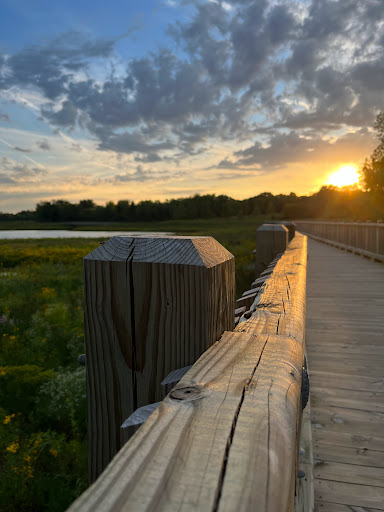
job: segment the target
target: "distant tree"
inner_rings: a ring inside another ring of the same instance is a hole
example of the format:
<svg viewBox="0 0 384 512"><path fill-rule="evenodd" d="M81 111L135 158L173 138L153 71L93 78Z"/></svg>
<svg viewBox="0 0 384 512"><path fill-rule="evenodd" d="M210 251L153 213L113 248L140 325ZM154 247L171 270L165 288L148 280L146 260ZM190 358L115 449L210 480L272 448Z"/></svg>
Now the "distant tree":
<svg viewBox="0 0 384 512"><path fill-rule="evenodd" d="M361 178L361 182L366 191L374 193L375 195L384 196L384 112L380 112L377 116L376 121L374 126L380 141L379 145L373 152L370 157L366 159L363 166L360 171Z"/></svg>
<svg viewBox="0 0 384 512"><path fill-rule="evenodd" d="M365 160L364 164L361 170L361 180L364 187L368 192L372 192L380 195L384 195L384 154L381 158L377 158L376 149L369 158Z"/></svg>

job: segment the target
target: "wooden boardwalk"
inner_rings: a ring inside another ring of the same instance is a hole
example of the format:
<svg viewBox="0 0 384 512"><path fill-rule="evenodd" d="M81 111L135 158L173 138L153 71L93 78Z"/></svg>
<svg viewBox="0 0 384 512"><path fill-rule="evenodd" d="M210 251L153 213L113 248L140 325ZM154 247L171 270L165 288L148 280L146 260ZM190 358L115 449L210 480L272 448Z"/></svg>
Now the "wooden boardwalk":
<svg viewBox="0 0 384 512"><path fill-rule="evenodd" d="M384 265L308 239L307 323L306 338L311 386L311 411L314 463L315 511L334 512L373 512L384 509Z"/></svg>

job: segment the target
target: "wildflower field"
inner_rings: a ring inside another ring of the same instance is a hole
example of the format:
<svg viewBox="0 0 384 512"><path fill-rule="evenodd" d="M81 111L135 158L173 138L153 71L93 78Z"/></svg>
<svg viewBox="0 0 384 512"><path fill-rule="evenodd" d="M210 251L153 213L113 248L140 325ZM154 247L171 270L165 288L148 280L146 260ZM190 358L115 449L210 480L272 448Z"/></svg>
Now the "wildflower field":
<svg viewBox="0 0 384 512"><path fill-rule="evenodd" d="M100 244L98 240L58 240L25 240L0 242L0 501L0 511L63 511L87 486L86 400L85 393L85 369L78 364L77 357L83 350L82 257Z"/></svg>
<svg viewBox="0 0 384 512"><path fill-rule="evenodd" d="M101 239L0 240L0 512L38 511L63 512L87 486L87 459L85 369L77 361L78 355L84 352L82 258L98 246ZM253 276L253 267L251 251L254 247L255 230L261 222L258 218L241 219L214 219L187 223L148 224L146 229L191 234L212 235L236 256L237 294L248 288Z"/></svg>

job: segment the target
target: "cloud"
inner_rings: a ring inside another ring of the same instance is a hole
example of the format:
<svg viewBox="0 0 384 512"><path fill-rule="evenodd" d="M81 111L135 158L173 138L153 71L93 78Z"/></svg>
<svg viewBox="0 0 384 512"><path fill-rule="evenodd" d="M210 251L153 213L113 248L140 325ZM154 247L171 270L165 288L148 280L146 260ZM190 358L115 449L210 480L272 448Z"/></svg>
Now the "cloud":
<svg viewBox="0 0 384 512"><path fill-rule="evenodd" d="M5 113L4 114L0 108L0 122L3 121L10 123L11 121L9 115Z"/></svg>
<svg viewBox="0 0 384 512"><path fill-rule="evenodd" d="M0 89L37 88L46 100L41 110L42 118L53 127L68 131L80 127L97 140L99 150L134 155L135 162L152 163L170 160L178 162L207 151L216 144L248 144L247 148L221 160L216 167L235 170L250 165L273 169L286 163L306 158L312 148L329 147L321 137L331 131L341 134L371 126L377 112L383 108L381 87L384 77L382 24L384 19L384 3L380 0L296 0L259 0L196 1L179 4L188 6L189 15L168 27L169 48L161 47L143 56L120 62L121 71L95 77L89 64L100 59L105 70L110 69L112 60L118 59L115 46L119 38L97 39L75 32L60 35L47 45L31 46L13 55L0 57ZM136 170L138 181L144 177ZM132 180L129 172L124 179Z"/></svg>
<svg viewBox="0 0 384 512"><path fill-rule="evenodd" d="M14 149L14 150L25 153L30 153L33 152L29 149L23 148L16 146L12 148Z"/></svg>
<svg viewBox="0 0 384 512"><path fill-rule="evenodd" d="M149 153L143 157L139 157L137 156L135 157L135 161L146 163L152 163L161 161L163 159L157 154L159 153L151 152Z"/></svg>
<svg viewBox="0 0 384 512"><path fill-rule="evenodd" d="M87 68L89 60L93 58L105 58L111 55L116 40L91 39L76 30L58 36L46 45L33 45L5 59L3 55L2 67L8 71L3 74L3 78L0 82L0 88L8 89L13 86L36 86L43 92L48 99L52 100L65 93L68 85L73 79L75 72Z"/></svg>
<svg viewBox="0 0 384 512"><path fill-rule="evenodd" d="M6 157L3 157L0 161L0 182L4 184L21 185L28 183L35 183L40 181L41 177L46 175L48 173L45 169L38 167L31 167L25 164L21 164L17 162Z"/></svg>
<svg viewBox="0 0 384 512"><path fill-rule="evenodd" d="M366 129L361 129L354 133L348 133L343 136L335 137L335 140L327 140L317 135L302 136L293 131L286 133L273 135L269 141L269 145L265 147L257 142L245 149L235 152L236 161L232 162L232 166L237 168L242 167L259 165L261 169L273 171L293 162L300 162L323 159L324 162L333 159L361 160L364 155L372 150L374 146L374 138L370 132ZM223 161L219 165L224 166Z"/></svg>
<svg viewBox="0 0 384 512"><path fill-rule="evenodd" d="M124 182L135 182L156 181L160 180L163 181L168 180L172 177L175 177L175 174L166 171L162 171L147 169L145 169L139 164L134 172L127 172L123 174L118 174L113 177L113 182L116 184ZM178 172L176 176L179 177L183 176L185 172Z"/></svg>
<svg viewBox="0 0 384 512"><path fill-rule="evenodd" d="M52 123L53 125L63 127L69 127L74 128L76 124L78 117L78 111L76 107L69 100L65 100L58 111L55 111L51 105L42 108L42 115Z"/></svg>
<svg viewBox="0 0 384 512"><path fill-rule="evenodd" d="M37 143L37 145L41 150L45 150L46 151L51 150L51 146L46 140L42 140Z"/></svg>
<svg viewBox="0 0 384 512"><path fill-rule="evenodd" d="M104 150L111 150L120 153L133 153L135 152L154 155L157 151L175 149L175 144L169 141L159 141L155 139L151 142L147 141L145 136L137 132L129 133L131 132L125 132L121 134L109 134L100 136L104 139L99 145L99 149Z"/></svg>

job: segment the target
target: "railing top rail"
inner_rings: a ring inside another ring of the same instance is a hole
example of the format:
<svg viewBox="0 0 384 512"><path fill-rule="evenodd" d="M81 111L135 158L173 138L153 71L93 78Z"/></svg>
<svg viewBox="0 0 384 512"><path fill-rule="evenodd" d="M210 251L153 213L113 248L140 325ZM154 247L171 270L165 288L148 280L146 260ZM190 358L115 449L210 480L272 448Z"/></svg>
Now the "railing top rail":
<svg viewBox="0 0 384 512"><path fill-rule="evenodd" d="M364 222L342 221L325 221L305 220L295 220L294 222L298 224L317 224L338 225L342 225L344 226L349 225L354 226L373 227L384 228L384 222L379 221L375 223L373 222Z"/></svg>

